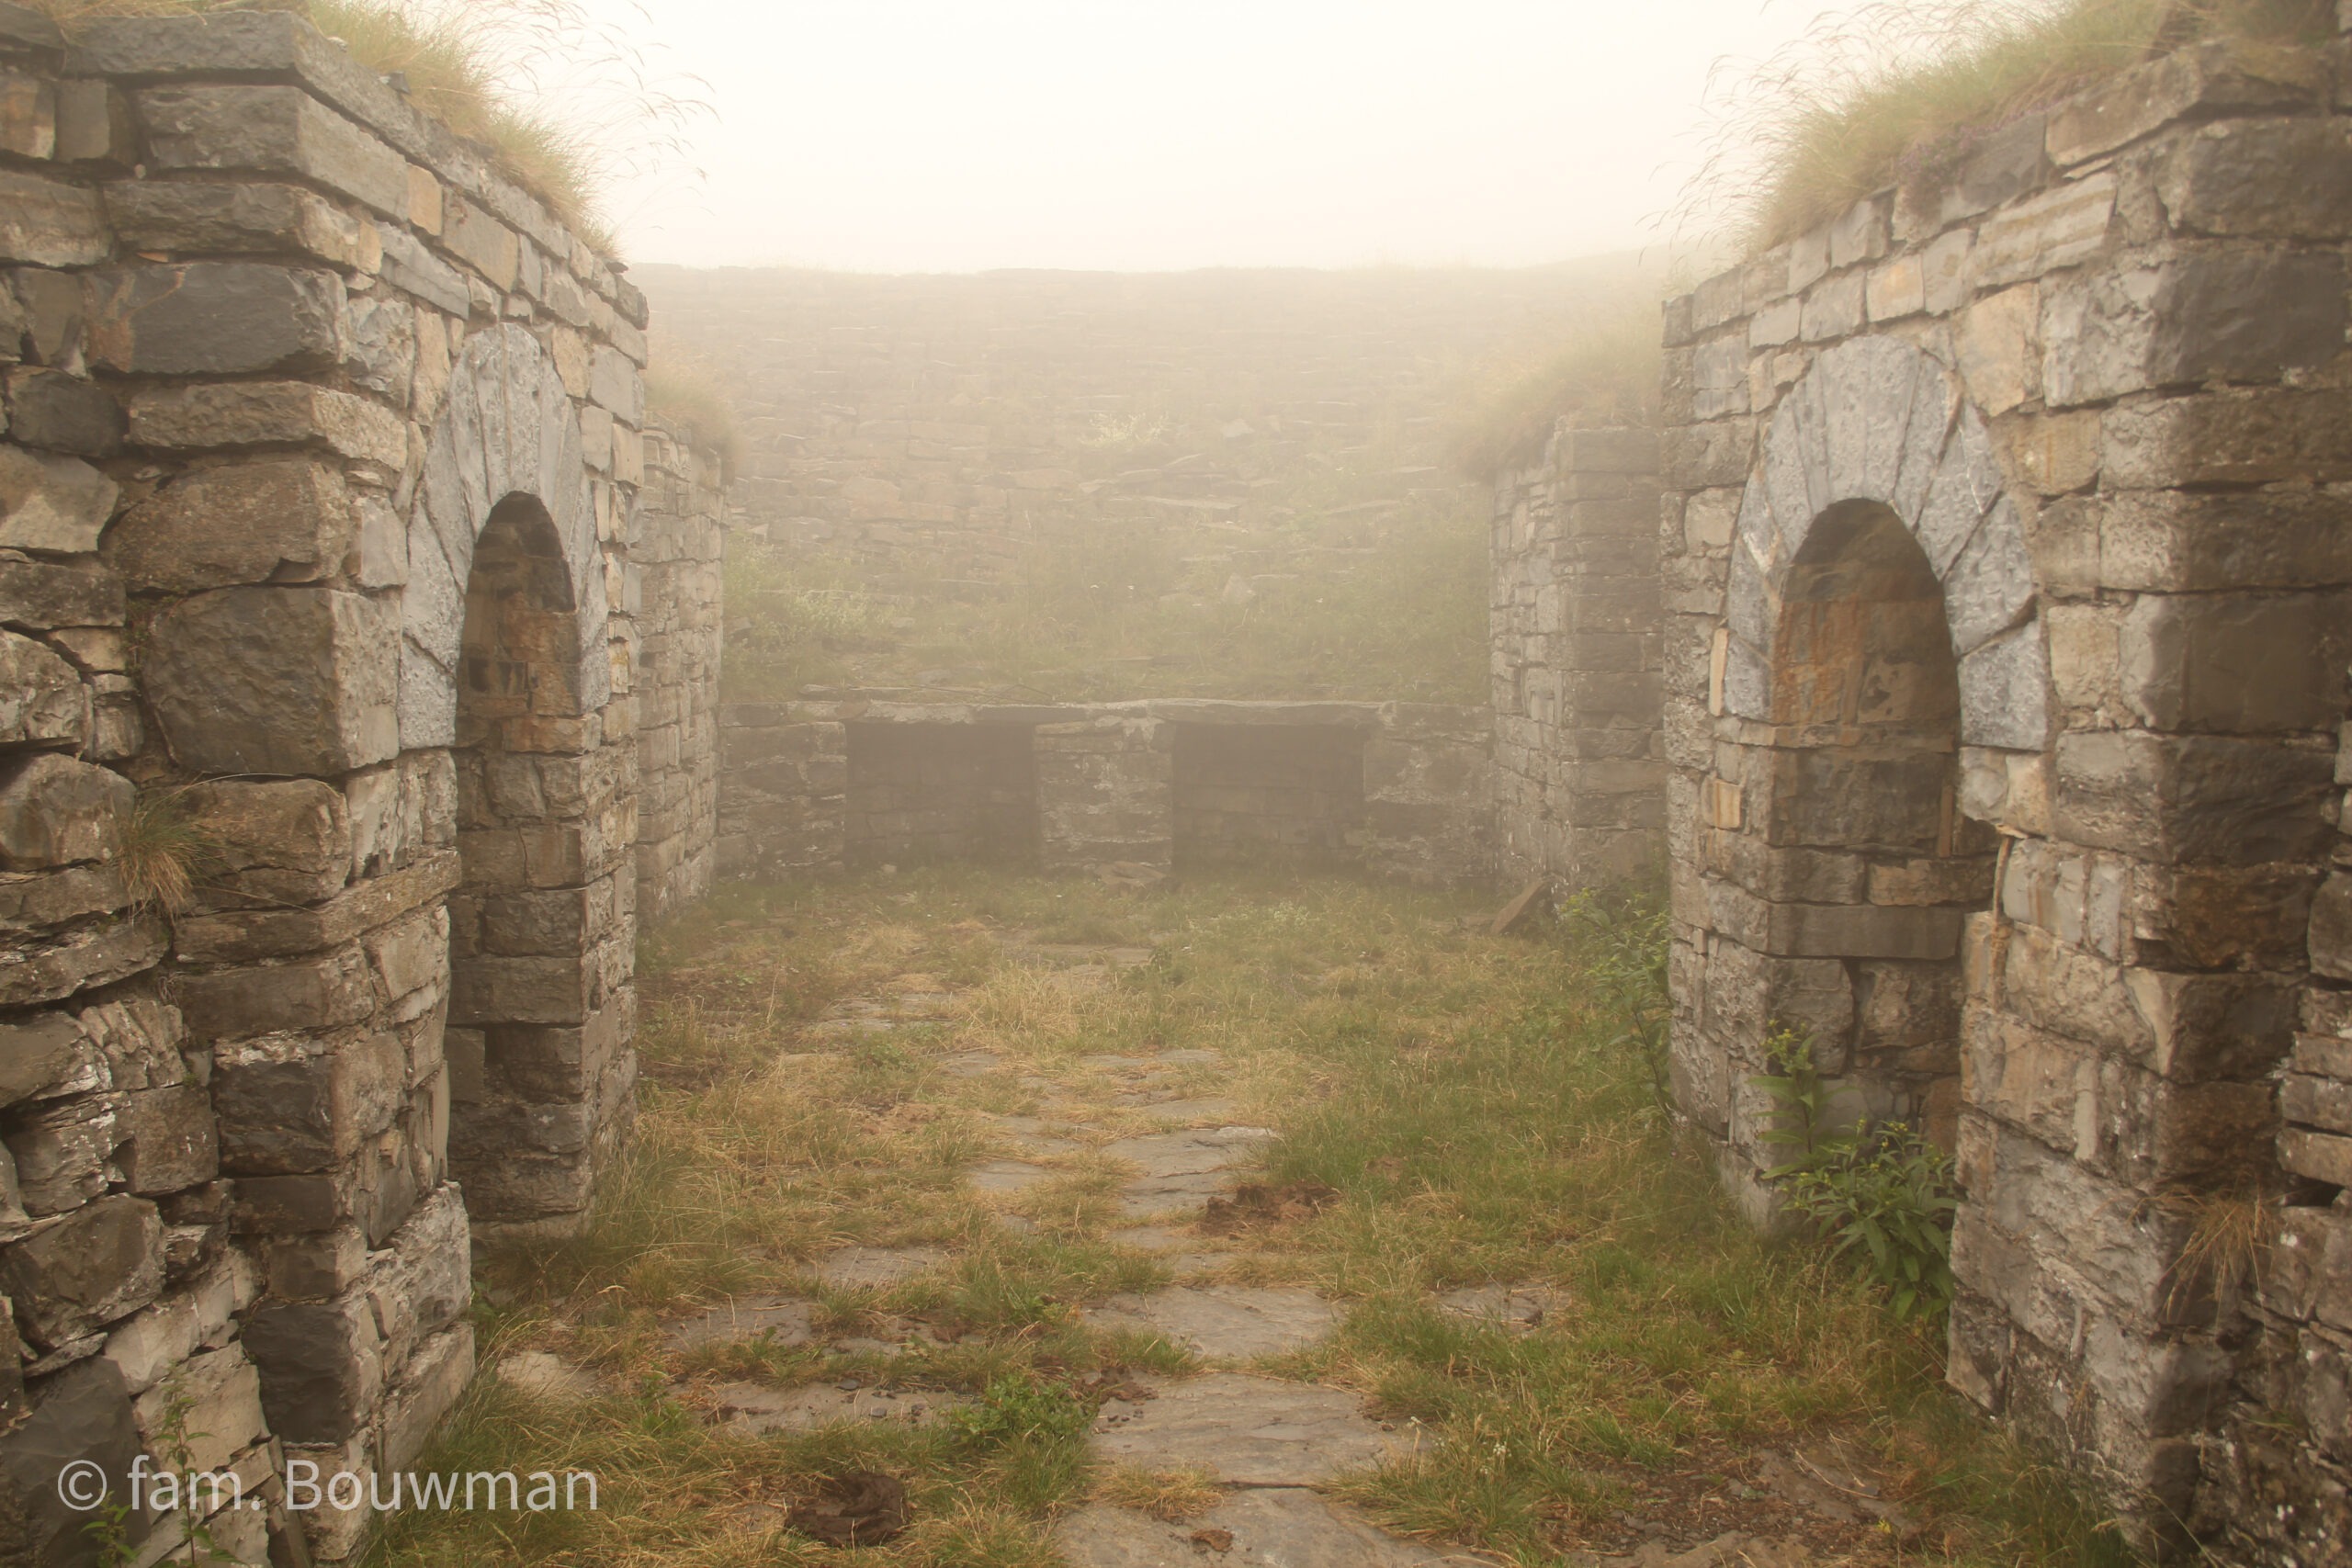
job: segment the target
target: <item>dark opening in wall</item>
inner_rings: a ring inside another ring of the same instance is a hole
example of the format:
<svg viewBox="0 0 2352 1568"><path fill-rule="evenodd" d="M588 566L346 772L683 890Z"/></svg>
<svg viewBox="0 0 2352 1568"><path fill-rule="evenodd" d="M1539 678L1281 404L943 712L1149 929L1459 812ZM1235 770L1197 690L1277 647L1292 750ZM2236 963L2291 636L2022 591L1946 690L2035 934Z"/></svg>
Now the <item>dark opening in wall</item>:
<svg viewBox="0 0 2352 1568"><path fill-rule="evenodd" d="M1991 900L1995 835L1957 810L1959 686L1940 586L1918 544L1892 510L1873 502L1832 506L1815 525L1784 581L1771 690L1777 742L1771 753L1766 843L1795 893L1778 947L1807 957L1839 956L1849 969L1854 1020L1849 1038L1816 1041L1825 1069L1852 1077L1869 1115L1905 1117L1949 1150L1955 1135L1962 987L1959 954L1963 917Z"/></svg>
<svg viewBox="0 0 2352 1568"><path fill-rule="evenodd" d="M1038 858L1038 813L1033 728L1027 725L953 723L852 723L846 727L848 761L844 860L853 865L904 861L970 859L1028 863Z"/></svg>
<svg viewBox="0 0 2352 1568"><path fill-rule="evenodd" d="M1177 863L1257 863L1272 859L1307 863L1336 863L1351 859L1350 840L1365 823L1364 730L1344 725L1222 725L1178 724L1175 728L1173 773L1174 852Z"/></svg>

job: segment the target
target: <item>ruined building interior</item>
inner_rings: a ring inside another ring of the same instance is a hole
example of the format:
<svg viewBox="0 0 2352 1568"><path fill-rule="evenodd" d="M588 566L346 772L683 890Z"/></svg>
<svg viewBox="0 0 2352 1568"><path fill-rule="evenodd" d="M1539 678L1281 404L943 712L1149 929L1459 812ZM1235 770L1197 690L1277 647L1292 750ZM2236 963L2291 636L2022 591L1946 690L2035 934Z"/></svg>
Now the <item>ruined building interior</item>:
<svg viewBox="0 0 2352 1568"><path fill-rule="evenodd" d="M1014 467L997 413L943 419L918 362L943 341L914 283L628 270L304 20L276 11L51 24L0 5L0 336L8 419L0 456L0 1556L16 1562L99 1562L51 1480L78 1458L119 1472L169 1427L271 1503L215 1517L210 1547L231 1562L344 1561L367 1551L369 1513L281 1507L288 1464L379 1474L414 1466L477 1372L473 1258L579 1235L633 1137L639 937L732 879L796 886L947 860L1137 884L1264 863L1491 893L1666 886L1672 1104L1752 1223L1781 1224L1766 1049L1777 1029L1804 1030L1840 1117L1908 1122L1956 1160L1947 1381L1970 1404L2087 1480L2139 1551L2289 1568L2352 1561L2352 419L2346 344L2352 169L2345 58L2185 49L1997 129L1928 197L1888 191L1668 300L1656 419L1558 431L1492 487L1488 699L1001 695L841 684L721 702L722 559L741 545L856 552L875 579L1001 580L1021 539L1151 509L1210 537L1236 601L1333 566L1245 542L1248 489L1085 482L1036 434ZM1171 375L1264 384L1300 450L1350 438L1339 380L1409 384L1430 342L1505 338L1526 320L1507 289L1462 303L1395 287L1375 346L1345 338L1365 299L1275 300L1302 337L1242 334ZM1242 310L1206 282L1139 305L1128 284L1006 278L993 342L1090 312L1114 322L1088 361L1039 328L1076 429L1110 406L1137 343ZM716 336L740 310L776 348L731 486L718 453L647 414L648 328ZM2265 1264L2240 1278L2197 1267L2207 1215L2252 1203ZM214 858L192 891L169 887L161 800ZM861 380L807 345L861 344Z"/></svg>

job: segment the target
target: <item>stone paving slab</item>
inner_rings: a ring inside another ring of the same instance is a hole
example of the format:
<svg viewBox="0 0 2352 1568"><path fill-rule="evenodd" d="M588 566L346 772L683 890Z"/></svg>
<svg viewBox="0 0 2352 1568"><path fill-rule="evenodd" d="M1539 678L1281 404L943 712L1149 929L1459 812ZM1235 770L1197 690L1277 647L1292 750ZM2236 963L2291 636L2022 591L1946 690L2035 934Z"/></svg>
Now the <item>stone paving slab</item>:
<svg viewBox="0 0 2352 1568"><path fill-rule="evenodd" d="M1436 1298L1440 1310L1515 1333L1526 1333L1553 1320L1569 1303L1566 1293L1548 1284L1532 1282L1514 1284L1495 1283L1450 1291Z"/></svg>
<svg viewBox="0 0 2352 1568"><path fill-rule="evenodd" d="M883 1288L919 1275L944 1262L948 1256L943 1249L918 1247L898 1248L851 1247L835 1250L818 1260L815 1271L823 1283L835 1288Z"/></svg>
<svg viewBox="0 0 2352 1568"><path fill-rule="evenodd" d="M1174 1525L1107 1505L1091 1506L1067 1517L1055 1531L1055 1545L1075 1568L1196 1568L1205 1561L1232 1568L1420 1568L1480 1561L1465 1555L1449 1555L1384 1533L1352 1511L1303 1489L1275 1488L1241 1491L1205 1514Z"/></svg>
<svg viewBox="0 0 2352 1568"><path fill-rule="evenodd" d="M501 1380L526 1395L550 1404L561 1405L582 1404L611 1392L604 1379L548 1351L525 1350L508 1356L498 1361L496 1370Z"/></svg>
<svg viewBox="0 0 2352 1568"><path fill-rule="evenodd" d="M1082 1314L1090 1326L1159 1335L1201 1355L1216 1358L1243 1358L1281 1353L1311 1346L1329 1336L1340 1316L1330 1303L1308 1291L1224 1285L1178 1286L1148 1293L1115 1295Z"/></svg>
<svg viewBox="0 0 2352 1568"><path fill-rule="evenodd" d="M1142 1101L1141 1108L1149 1117L1159 1120L1195 1122L1207 1122L1224 1124L1229 1122L1237 1108L1234 1102L1227 1098L1181 1098Z"/></svg>
<svg viewBox="0 0 2352 1568"><path fill-rule="evenodd" d="M1358 1396L1345 1391L1233 1373L1216 1373L1157 1386L1157 1397L1138 1403L1107 1401L1093 1428L1091 1445L1097 1458L1159 1471L1198 1469L1220 1483L1256 1486L1311 1486L1406 1451L1410 1439L1383 1429L1363 1413Z"/></svg>
<svg viewBox="0 0 2352 1568"><path fill-rule="evenodd" d="M1227 1179L1221 1172L1212 1172L1160 1178L1143 1178L1126 1184L1120 1189L1121 1214L1128 1218L1139 1218L1170 1211L1197 1212L1204 1208L1210 1199L1227 1190Z"/></svg>
<svg viewBox="0 0 2352 1568"><path fill-rule="evenodd" d="M748 1341L768 1335L776 1345L792 1347L808 1344L813 1337L810 1303L803 1300L772 1296L750 1296L720 1303L695 1316L671 1325L664 1332L665 1342L671 1349L689 1349L707 1344Z"/></svg>
<svg viewBox="0 0 2352 1568"><path fill-rule="evenodd" d="M1102 1155L1136 1164L1148 1179L1220 1172L1247 1160L1256 1149L1276 1137L1271 1129L1225 1126L1158 1133L1119 1139L1102 1146Z"/></svg>

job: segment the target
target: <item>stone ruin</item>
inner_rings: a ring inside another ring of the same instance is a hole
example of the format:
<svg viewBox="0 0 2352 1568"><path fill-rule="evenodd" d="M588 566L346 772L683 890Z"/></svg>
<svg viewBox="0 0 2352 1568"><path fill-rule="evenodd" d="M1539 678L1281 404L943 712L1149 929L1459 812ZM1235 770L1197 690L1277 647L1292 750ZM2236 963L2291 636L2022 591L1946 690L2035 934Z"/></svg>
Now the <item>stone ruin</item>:
<svg viewBox="0 0 2352 1568"><path fill-rule="evenodd" d="M87 1558L51 1483L70 1457L122 1470L187 1398L198 1468L236 1467L272 1506L216 1519L220 1547L243 1559L349 1556L366 1515L277 1507L289 1459L365 1475L410 1464L471 1372L469 1247L572 1231L630 1121L636 923L696 898L718 871L776 876L963 854L1146 882L1188 864L1283 856L1429 881L1604 886L1666 863L1672 896L1675 1093L1738 1199L1769 1224L1762 1045L1778 1024L1809 1031L1850 1115L1913 1120L1959 1156L1951 1382L2096 1478L2144 1545L2284 1568L2341 1562L2352 1535L2352 395L2343 383L2352 140L2335 108L2352 56L2194 47L1991 132L1938 185L1885 194L1672 301L1658 427L1560 430L1541 462L1499 485L1493 521L1492 709L1386 703L953 705L851 692L719 708L718 468L645 416L646 300L612 260L302 21L274 13L104 21L66 42L34 15L0 4L0 1553L35 1562ZM967 452L954 500L845 491L790 462L749 477L753 504L816 518L895 572L923 565L918 505L970 572L1001 572L1015 499ZM876 440L933 463L961 430L850 416L826 426L842 461ZM191 900L175 907L153 879L176 818L215 847ZM1225 525L1247 504L1169 470L1129 501ZM1040 518L1119 513L1039 468ZM2205 1255L2249 1213L2268 1225L2260 1258ZM822 396L820 367L778 397Z"/></svg>
<svg viewBox="0 0 2352 1568"><path fill-rule="evenodd" d="M369 1514L277 1507L289 1459L362 1476L412 1464L473 1371L469 1242L571 1230L630 1116L636 922L698 896L715 869L719 490L714 466L645 421L646 302L608 257L304 21L268 11L90 22L68 43L35 14L0 4L0 334L7 421L0 467L0 1559L79 1562L95 1549L54 1492L60 1464L85 1456L120 1474L184 1400L196 1470L235 1469L272 1506L216 1515L217 1547L239 1562L347 1556ZM190 903L169 908L142 883L178 818L215 846ZM181 1521L131 1517L141 1562L164 1552Z"/></svg>
<svg viewBox="0 0 2352 1568"><path fill-rule="evenodd" d="M1847 1116L1907 1119L1956 1154L1963 1196L1953 1240L1951 1382L2092 1476L2143 1546L2284 1568L2320 1568L2352 1547L2352 725L2351 392L2346 389L2346 242L2352 240L2352 123L2339 114L2352 53L2255 51L2192 47L1986 134L1941 184L1882 195L1669 303L1664 413L1656 433L1561 430L1543 462L1503 486L1497 511L1497 759L1503 854L1575 883L1625 868L1638 831L1662 832L1671 875L1674 1092L1737 1197L1766 1219L1772 1101L1754 1086L1773 1026L1809 1031ZM1664 491L1650 536L1629 502ZM2259 1256L2213 1244L2261 1225Z"/></svg>

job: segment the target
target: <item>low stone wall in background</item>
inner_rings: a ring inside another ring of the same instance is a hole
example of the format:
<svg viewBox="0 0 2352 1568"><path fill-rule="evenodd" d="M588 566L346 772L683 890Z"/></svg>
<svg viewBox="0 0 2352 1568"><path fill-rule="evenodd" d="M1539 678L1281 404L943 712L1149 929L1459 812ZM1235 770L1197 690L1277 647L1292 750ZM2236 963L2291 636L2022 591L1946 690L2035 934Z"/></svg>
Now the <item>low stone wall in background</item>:
<svg viewBox="0 0 2352 1568"><path fill-rule="evenodd" d="M854 864L932 858L989 858L1064 870L1168 870L1179 864L1225 862L1350 864L1427 885L1488 882L1494 874L1487 720L1484 712L1403 703L1230 703L1186 699L1114 704L993 707L847 702L729 705L723 711L720 862L738 874L771 878Z"/></svg>

